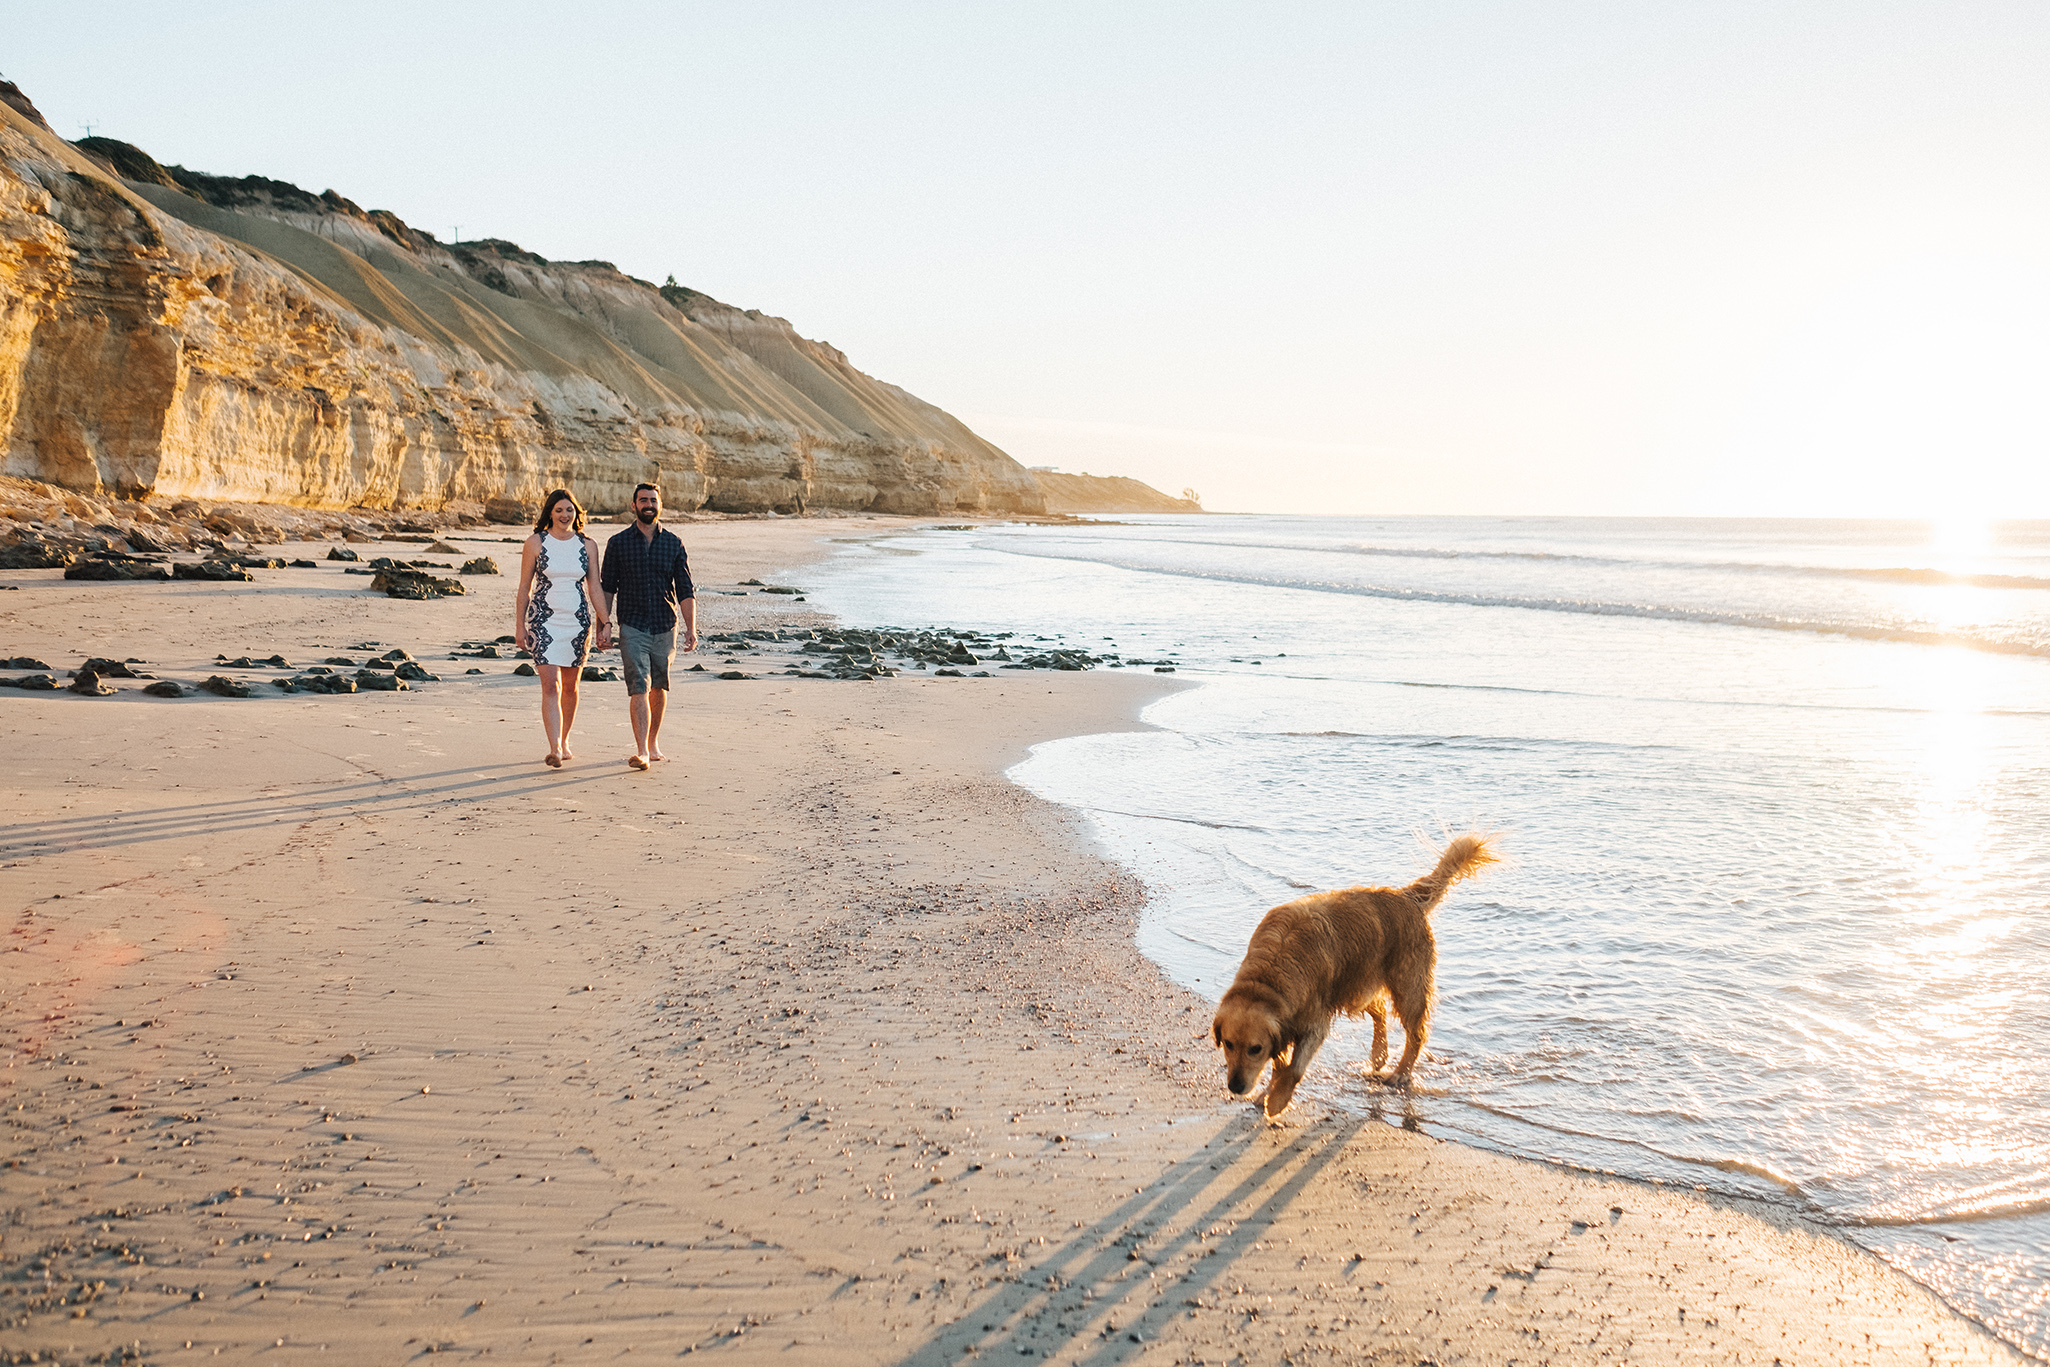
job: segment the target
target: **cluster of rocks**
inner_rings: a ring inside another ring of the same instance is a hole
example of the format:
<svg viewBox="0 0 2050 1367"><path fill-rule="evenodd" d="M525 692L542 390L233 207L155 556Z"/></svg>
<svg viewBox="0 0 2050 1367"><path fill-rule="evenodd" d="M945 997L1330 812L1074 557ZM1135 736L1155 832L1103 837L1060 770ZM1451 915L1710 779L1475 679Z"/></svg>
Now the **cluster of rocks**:
<svg viewBox="0 0 2050 1367"><path fill-rule="evenodd" d="M1103 666L1116 668L1150 666L1158 672L1174 672L1173 661L1126 659L1115 652L1092 652L1010 632L986 633L950 628L807 628L744 631L707 636L706 642L730 657L744 653L796 655L781 671L798 677L849 680L891 677L903 672L931 670L933 677L993 677L989 665L999 669L1081 671ZM754 677L741 672L719 672L720 679Z"/></svg>
<svg viewBox="0 0 2050 1367"><path fill-rule="evenodd" d="M1082 671L1097 668L1151 667L1156 672L1174 672L1174 661L1127 658L1114 650L1088 651L1048 637L947 628L881 628L787 627L706 635L706 653L721 656L721 670L694 663L687 672L709 673L725 681L763 677L738 666L756 660L756 670L809 679L870 680L930 671L932 677L993 677L992 670ZM247 698L266 685L285 693L342 693L407 690L414 684L441 680L401 647L359 661L355 656L332 655L319 664L299 666L280 654L261 658L216 656L217 670L277 670L282 677L247 681L216 673L195 687L221 696ZM185 695L180 685L131 669L144 661L91 658L63 684L48 664L30 657L0 658L0 669L31 670L25 678L0 678L0 686L47 692L62 688L98 697L114 692L103 681L116 678L153 680L147 692L171 698ZM514 649L516 638L508 634L489 641L462 641L448 659L520 660L511 673L525 678L537 675L529 651ZM587 682L617 682L617 668L586 663L579 678ZM350 647L358 651L376 651L377 642Z"/></svg>
<svg viewBox="0 0 2050 1367"><path fill-rule="evenodd" d="M345 694L360 691L408 691L415 683L440 682L440 676L430 671L403 648L394 648L359 664L353 657L333 656L321 664L300 666L278 653L264 658L216 656L214 667L220 670L268 670L284 672L282 677L250 680L217 673L190 687L131 668L144 660L93 657L68 674L68 685L45 661L25 656L0 659L0 669L39 671L23 677L0 676L0 686L36 691L66 690L89 696L109 696L117 691L106 684L107 679L150 680L143 692L159 697L182 698L190 691L202 691L229 698L250 698L267 685L285 693Z"/></svg>
<svg viewBox="0 0 2050 1367"><path fill-rule="evenodd" d="M238 542L252 546L297 541L342 540L357 542L404 538L437 545L440 554L456 553L443 539L453 530L491 525L495 521L532 522L524 507L514 502L498 509L495 519L481 502L454 502L438 510L312 509L263 504L210 504L191 499L141 501L79 492L34 480L0 476L0 568L60 568L90 550L112 547L145 554L204 551Z"/></svg>
<svg viewBox="0 0 2050 1367"><path fill-rule="evenodd" d="M0 569L64 569L66 579L103 582L184 580L251 583L251 569L318 568L316 561L259 554L254 548L291 541L338 540L348 544L395 540L421 543L433 554L462 555L445 537L456 529L491 524L483 504L454 505L430 514L311 510L262 505L206 505L187 499L166 505L83 494L34 481L0 476ZM425 599L463 593L460 582L418 572L425 569L450 569L454 566L377 561L372 566L403 570L374 577L371 587L398 598ZM495 560L481 555L462 564L461 574L500 574ZM329 549L329 561L355 561L358 554L344 545ZM172 557L195 554L197 561Z"/></svg>

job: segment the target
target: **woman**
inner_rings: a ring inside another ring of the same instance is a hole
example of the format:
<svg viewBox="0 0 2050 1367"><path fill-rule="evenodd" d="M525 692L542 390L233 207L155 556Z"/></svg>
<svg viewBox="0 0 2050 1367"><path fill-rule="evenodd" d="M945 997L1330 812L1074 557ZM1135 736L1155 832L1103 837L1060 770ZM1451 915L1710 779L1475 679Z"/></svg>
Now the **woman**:
<svg viewBox="0 0 2050 1367"><path fill-rule="evenodd" d="M596 596L599 550L594 540L583 535L586 514L566 488L547 494L534 533L525 540L516 595L515 636L518 648L531 651L542 690L542 720L550 748L544 763L558 768L572 756L569 740L577 709L581 674L589 649L592 623L598 626L598 649L608 645L610 626Z"/></svg>

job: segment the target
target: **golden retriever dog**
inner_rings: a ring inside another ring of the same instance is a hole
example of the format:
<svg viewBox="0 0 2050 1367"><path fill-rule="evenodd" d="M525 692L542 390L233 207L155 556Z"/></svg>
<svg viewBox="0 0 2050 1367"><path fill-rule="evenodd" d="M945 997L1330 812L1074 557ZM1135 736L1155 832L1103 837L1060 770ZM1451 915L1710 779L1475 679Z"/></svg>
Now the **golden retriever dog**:
<svg viewBox="0 0 2050 1367"><path fill-rule="evenodd" d="M1212 1035L1225 1054L1230 1092L1244 1096L1271 1062L1274 1076L1260 1100L1269 1119L1282 1115L1337 1014L1370 1016L1375 1028L1370 1068L1378 1075L1388 1056L1387 1014L1391 1004L1405 1031L1405 1049L1390 1081L1406 1085L1425 1042L1433 1003L1436 947L1428 917L1452 885L1496 861L1487 836L1465 835L1450 841L1432 872L1404 888L1356 887L1313 894L1271 909L1256 928L1243 961L1214 1018Z"/></svg>

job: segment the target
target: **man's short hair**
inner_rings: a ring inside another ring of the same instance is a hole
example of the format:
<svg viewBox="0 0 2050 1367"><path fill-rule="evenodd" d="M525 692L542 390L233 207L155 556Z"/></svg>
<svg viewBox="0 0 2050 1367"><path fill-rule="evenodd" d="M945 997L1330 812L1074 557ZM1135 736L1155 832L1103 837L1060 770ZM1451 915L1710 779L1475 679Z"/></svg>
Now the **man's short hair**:
<svg viewBox="0 0 2050 1367"><path fill-rule="evenodd" d="M643 482L636 485L632 495L633 501L637 502L639 494L644 490L654 492L659 500L660 494L658 486L652 483Z"/></svg>

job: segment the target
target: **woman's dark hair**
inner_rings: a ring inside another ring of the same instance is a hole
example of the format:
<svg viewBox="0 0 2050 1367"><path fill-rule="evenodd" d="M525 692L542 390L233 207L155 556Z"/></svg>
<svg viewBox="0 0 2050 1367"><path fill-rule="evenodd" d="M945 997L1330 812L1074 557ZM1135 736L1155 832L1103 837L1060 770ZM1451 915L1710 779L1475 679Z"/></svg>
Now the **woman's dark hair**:
<svg viewBox="0 0 2050 1367"><path fill-rule="evenodd" d="M575 512L572 529L578 533L583 533L586 523L585 511L568 490L559 488L549 493L544 500L535 528L536 533L546 535L552 530L552 511L558 502L566 500L570 502Z"/></svg>

